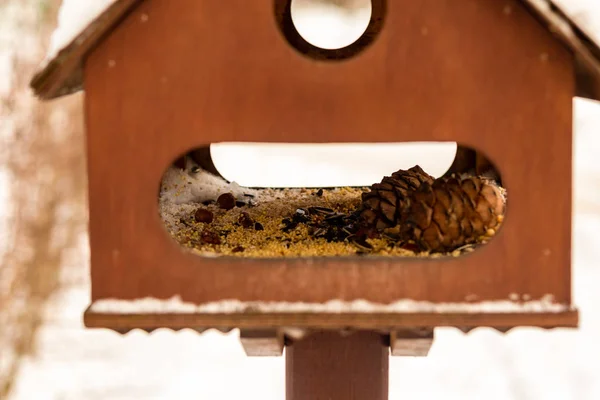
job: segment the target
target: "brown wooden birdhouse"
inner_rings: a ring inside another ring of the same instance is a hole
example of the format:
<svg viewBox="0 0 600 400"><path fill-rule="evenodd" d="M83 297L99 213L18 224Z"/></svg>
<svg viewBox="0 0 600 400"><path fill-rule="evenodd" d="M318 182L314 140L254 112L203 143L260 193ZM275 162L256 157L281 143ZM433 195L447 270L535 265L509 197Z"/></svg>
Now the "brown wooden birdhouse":
<svg viewBox="0 0 600 400"><path fill-rule="evenodd" d="M38 96L46 100L84 89L89 186L92 304L85 315L85 325L125 331L136 328L241 329L244 342L254 343L267 334L293 342L299 333L314 330L366 330L380 333L397 354L415 354L415 346L404 348L406 337L428 343L433 327L452 326L467 330L484 325L503 330L518 326L576 327L578 317L571 300L572 97L600 98L600 49L576 24L548 0L372 1L370 22L363 36L347 47L331 50L314 47L299 34L290 15L290 0L247 1L179 0L117 0L41 70L31 84ZM234 141L272 143L458 142L457 158L450 173L436 179L417 169L370 188L276 190L222 186L217 175L203 182L216 187L214 195L182 205L167 228L158 194L164 192L165 169L185 184L194 185L193 174L212 170L207 145ZM368 230L364 228L365 193L376 193ZM275 348L261 347L269 354L281 351L282 341L265 341ZM277 221L260 219L277 208ZM258 252L260 246L291 251ZM495 209L500 194L507 203ZM316 237L296 241L291 235Z"/></svg>

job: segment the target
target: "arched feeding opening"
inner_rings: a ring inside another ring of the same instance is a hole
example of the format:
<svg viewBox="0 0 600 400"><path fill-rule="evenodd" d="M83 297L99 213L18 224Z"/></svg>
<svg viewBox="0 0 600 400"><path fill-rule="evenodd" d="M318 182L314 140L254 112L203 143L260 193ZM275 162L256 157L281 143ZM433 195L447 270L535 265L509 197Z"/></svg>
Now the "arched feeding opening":
<svg viewBox="0 0 600 400"><path fill-rule="evenodd" d="M479 152L450 142L440 143L298 144L219 143L195 149L176 159L163 176L159 198L161 218L172 237L185 248L203 256L239 256L260 258L370 255L375 256L459 256L487 243L498 231L503 221L506 208L506 194L497 168Z"/></svg>
<svg viewBox="0 0 600 400"><path fill-rule="evenodd" d="M386 10L386 0L274 0L274 13L279 29L289 44L301 53L315 59L338 60L346 59L359 53L367 47L374 41L381 30Z"/></svg>
<svg viewBox="0 0 600 400"><path fill-rule="evenodd" d="M329 143L324 144L260 143L241 143L228 142L211 144L209 155L215 167L215 171L229 181L234 181L243 186L252 187L332 187L339 186L366 187L380 180L383 176L399 169L407 169L417 164L434 177L442 176L449 168L455 158L456 150L456 143L450 142L431 143L423 142L401 143Z"/></svg>

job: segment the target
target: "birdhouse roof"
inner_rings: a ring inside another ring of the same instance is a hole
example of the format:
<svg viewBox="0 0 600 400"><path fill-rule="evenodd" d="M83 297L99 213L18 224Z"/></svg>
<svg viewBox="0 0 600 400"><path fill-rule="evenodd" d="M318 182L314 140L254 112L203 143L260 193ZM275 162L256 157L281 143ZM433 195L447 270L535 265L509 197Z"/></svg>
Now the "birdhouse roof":
<svg viewBox="0 0 600 400"><path fill-rule="evenodd" d="M35 95L46 100L61 97L83 89L82 65L87 54L143 0L97 0L85 5L90 8L84 12L84 19L81 15L65 13L60 16L69 24L60 23L53 36L50 51L30 83ZM576 59L577 88L576 95L589 98L600 100L600 37L594 37L587 27L556 4L556 0L520 0L546 27L554 35L572 51ZM80 2L65 0L63 6L75 5Z"/></svg>

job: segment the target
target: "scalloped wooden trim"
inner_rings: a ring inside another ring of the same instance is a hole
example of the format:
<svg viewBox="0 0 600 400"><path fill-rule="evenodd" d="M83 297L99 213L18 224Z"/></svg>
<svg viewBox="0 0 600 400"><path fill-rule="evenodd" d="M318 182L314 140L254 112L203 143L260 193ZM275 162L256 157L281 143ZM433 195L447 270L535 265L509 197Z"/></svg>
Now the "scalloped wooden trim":
<svg viewBox="0 0 600 400"><path fill-rule="evenodd" d="M477 327L491 327L503 332L515 327L566 328L577 328L579 323L578 309L573 308L563 312L545 313L540 312L498 313L368 313L253 313L238 314L234 313L186 314L182 313L172 314L106 314L93 312L88 308L84 315L84 325L89 328L107 328L121 332L138 328L150 331L160 328L168 328L176 330L188 328L199 329L215 328L266 329L288 328L324 330L337 330L358 329L377 330L387 332L409 328L430 328L446 326L458 328L466 332Z"/></svg>

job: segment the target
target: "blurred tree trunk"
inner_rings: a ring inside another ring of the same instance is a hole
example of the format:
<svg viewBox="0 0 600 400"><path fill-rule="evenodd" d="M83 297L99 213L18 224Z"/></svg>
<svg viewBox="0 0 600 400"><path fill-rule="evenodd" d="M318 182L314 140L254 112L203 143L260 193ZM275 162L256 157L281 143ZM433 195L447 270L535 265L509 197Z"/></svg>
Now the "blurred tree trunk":
<svg viewBox="0 0 600 400"><path fill-rule="evenodd" d="M0 180L0 190L8 201L0 206L7 209L1 217L0 232L2 236L0 278L0 389L0 398L7 398L23 357L34 353L36 332L44 321L46 304L63 280L65 259L76 247L81 235L85 235L87 212L85 206L85 161L80 94L49 103L40 103L32 96L28 86L29 80L43 58L55 25L60 0L4 0L0 5L0 51L9 58L9 81L5 92L0 91L0 165L7 182Z"/></svg>

